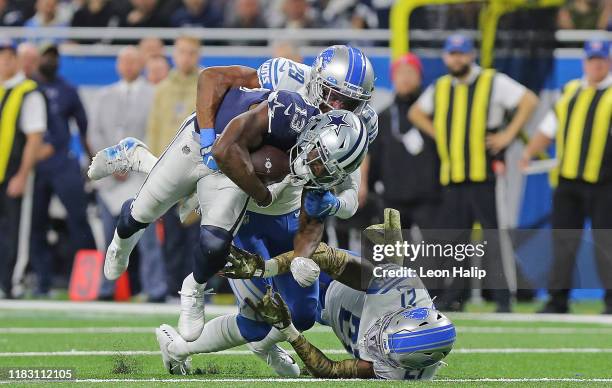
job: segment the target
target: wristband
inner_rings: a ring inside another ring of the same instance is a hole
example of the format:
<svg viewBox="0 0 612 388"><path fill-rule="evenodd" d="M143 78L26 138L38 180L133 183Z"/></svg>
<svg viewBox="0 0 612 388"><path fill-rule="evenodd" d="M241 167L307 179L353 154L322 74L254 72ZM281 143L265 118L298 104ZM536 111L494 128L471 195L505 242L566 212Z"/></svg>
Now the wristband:
<svg viewBox="0 0 612 388"><path fill-rule="evenodd" d="M213 145L213 144L215 140L216 136L214 128L202 128L198 131L200 131L200 146L203 148L207 148Z"/></svg>
<svg viewBox="0 0 612 388"><path fill-rule="evenodd" d="M287 338L287 341L292 342L296 340L301 334L295 327L292 322L287 328L286 328L278 330Z"/></svg>
<svg viewBox="0 0 612 388"><path fill-rule="evenodd" d="M272 259L264 261L264 269L263 274L259 275L262 277L266 278L276 276L278 273L278 261L275 259Z"/></svg>

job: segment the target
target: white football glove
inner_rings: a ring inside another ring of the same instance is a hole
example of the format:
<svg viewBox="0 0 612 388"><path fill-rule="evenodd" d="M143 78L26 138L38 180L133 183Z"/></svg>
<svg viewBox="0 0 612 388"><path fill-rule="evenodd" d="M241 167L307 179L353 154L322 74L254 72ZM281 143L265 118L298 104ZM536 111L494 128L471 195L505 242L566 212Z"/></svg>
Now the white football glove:
<svg viewBox="0 0 612 388"><path fill-rule="evenodd" d="M307 287L313 284L318 278L320 273L320 269L318 265L311 259L302 257L297 257L291 262L290 269L292 274L294 278L301 287Z"/></svg>

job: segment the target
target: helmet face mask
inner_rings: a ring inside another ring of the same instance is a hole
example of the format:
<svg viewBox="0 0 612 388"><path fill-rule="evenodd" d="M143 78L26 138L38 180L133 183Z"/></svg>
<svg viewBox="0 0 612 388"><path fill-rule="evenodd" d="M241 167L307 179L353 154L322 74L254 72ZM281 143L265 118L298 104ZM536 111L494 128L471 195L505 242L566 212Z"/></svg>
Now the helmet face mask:
<svg viewBox="0 0 612 388"><path fill-rule="evenodd" d="M317 190L328 190L342 182L347 176L358 168L368 150L367 133L360 119L351 112L343 110L334 110L314 117L308 122L300 134L297 143L290 151L290 163L291 177L294 184Z"/></svg>

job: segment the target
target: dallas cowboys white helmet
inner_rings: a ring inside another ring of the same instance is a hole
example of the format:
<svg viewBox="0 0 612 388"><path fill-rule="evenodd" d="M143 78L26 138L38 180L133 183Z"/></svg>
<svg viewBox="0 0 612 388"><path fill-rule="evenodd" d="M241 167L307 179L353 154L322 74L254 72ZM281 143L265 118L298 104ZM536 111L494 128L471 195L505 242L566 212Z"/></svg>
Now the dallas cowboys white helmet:
<svg viewBox="0 0 612 388"><path fill-rule="evenodd" d="M290 151L291 166L290 164L291 175L295 183L302 183L308 188L327 190L343 181L348 175L357 169L365 157L368 147L368 138L367 131L362 122L354 113L344 110L333 110L328 112L315 116L306 124L299 136L296 144Z"/></svg>
<svg viewBox="0 0 612 388"><path fill-rule="evenodd" d="M453 323L445 316L434 308L407 307L388 314L380 318L366 333L363 339L366 349L371 356L393 367L411 370L416 370L431 366L437 363L449 354L455 341L456 333Z"/></svg>
<svg viewBox="0 0 612 388"><path fill-rule="evenodd" d="M307 86L308 96L316 106L324 104L333 109L346 109L359 114L367 102L371 98L374 87L375 78L372 65L363 52L357 48L343 45L335 45L323 50L315 59L311 69L311 76Z"/></svg>

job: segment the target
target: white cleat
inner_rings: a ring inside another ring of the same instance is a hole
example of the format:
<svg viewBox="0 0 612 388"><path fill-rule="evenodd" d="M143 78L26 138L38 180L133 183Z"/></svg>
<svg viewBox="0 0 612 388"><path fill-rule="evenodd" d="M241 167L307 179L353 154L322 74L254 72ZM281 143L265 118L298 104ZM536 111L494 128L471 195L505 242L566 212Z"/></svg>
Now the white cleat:
<svg viewBox="0 0 612 388"><path fill-rule="evenodd" d="M276 345L275 345L267 351L255 348L251 344L247 344L248 348L256 355L265 362L281 377L300 377L300 367L291 356L283 349Z"/></svg>
<svg viewBox="0 0 612 388"><path fill-rule="evenodd" d="M197 284L193 278L192 273L184 280L180 293L179 291L181 308L178 324L178 331L184 340L189 342L194 341L201 335L205 322L204 314L205 304L204 297L206 293L203 289L198 289Z"/></svg>
<svg viewBox="0 0 612 388"><path fill-rule="evenodd" d="M138 231L133 235L127 239L120 239L116 230L113 239L107 249L104 264L104 274L107 280L116 280L125 272L129 264L129 257L133 249L136 245L144 232L144 229Z"/></svg>
<svg viewBox="0 0 612 388"><path fill-rule="evenodd" d="M187 356L188 352L187 345L185 341L174 328L166 324L163 324L155 330L156 335L160 348L164 367L170 374L177 375L186 375L190 373L191 365L191 358Z"/></svg>
<svg viewBox="0 0 612 388"><path fill-rule="evenodd" d="M141 141L132 137L123 138L118 144L106 148L98 152L92 160L87 173L88 177L93 180L98 180L116 173L126 173L130 171L138 171L137 167L140 165L138 155L136 151L138 147L142 147L148 150L145 144Z"/></svg>

